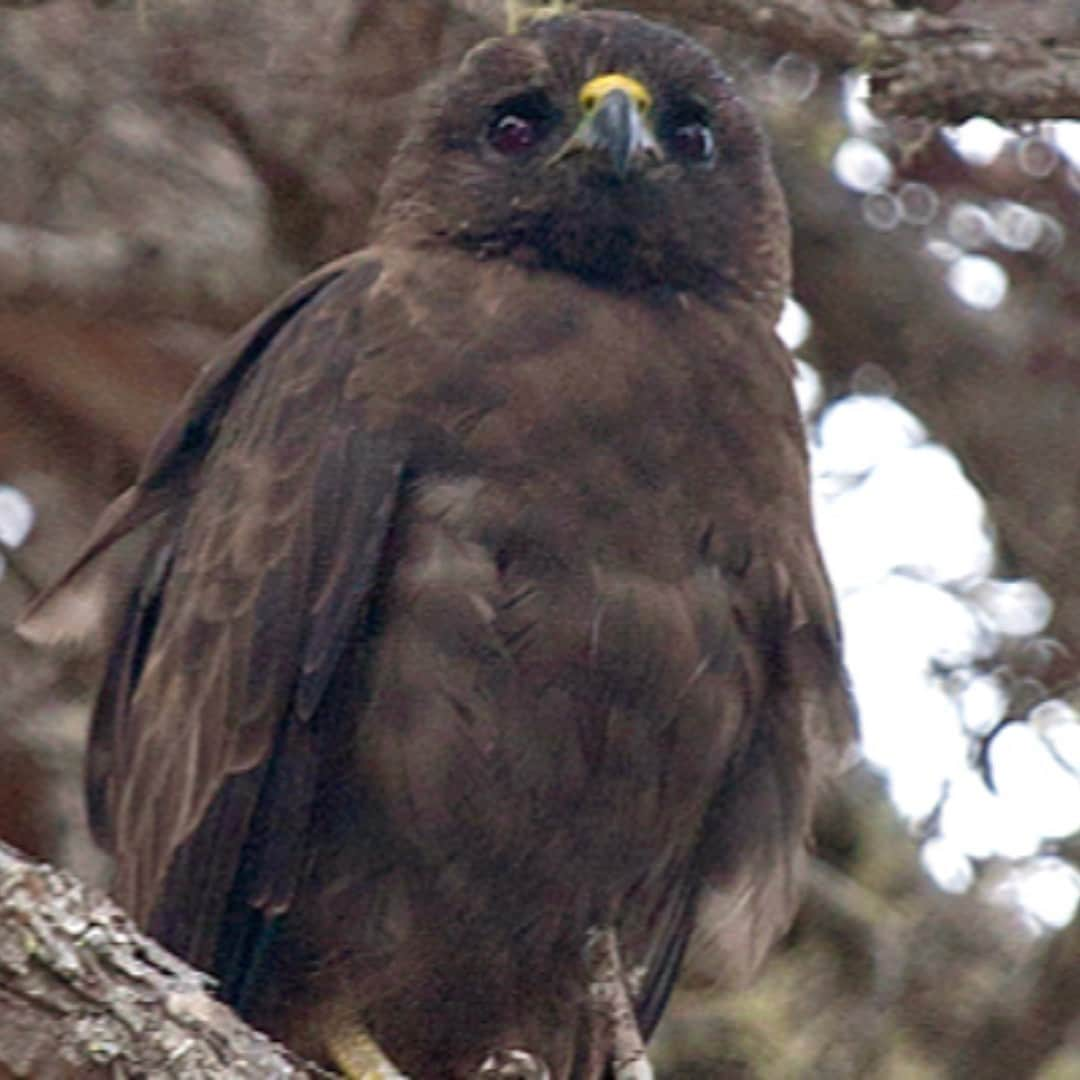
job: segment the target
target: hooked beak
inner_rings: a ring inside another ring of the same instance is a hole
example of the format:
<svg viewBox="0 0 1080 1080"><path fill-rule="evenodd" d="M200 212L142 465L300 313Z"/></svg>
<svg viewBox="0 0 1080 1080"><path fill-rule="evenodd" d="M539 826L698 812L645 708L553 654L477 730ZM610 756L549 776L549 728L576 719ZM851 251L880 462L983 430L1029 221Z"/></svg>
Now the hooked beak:
<svg viewBox="0 0 1080 1080"><path fill-rule="evenodd" d="M600 76L591 80L582 88L579 98L584 115L576 131L547 163L553 165L576 153L585 152L605 160L614 176L621 182L632 168L647 160L659 161L664 157L647 118L652 98L641 83L629 77L615 74Z"/></svg>

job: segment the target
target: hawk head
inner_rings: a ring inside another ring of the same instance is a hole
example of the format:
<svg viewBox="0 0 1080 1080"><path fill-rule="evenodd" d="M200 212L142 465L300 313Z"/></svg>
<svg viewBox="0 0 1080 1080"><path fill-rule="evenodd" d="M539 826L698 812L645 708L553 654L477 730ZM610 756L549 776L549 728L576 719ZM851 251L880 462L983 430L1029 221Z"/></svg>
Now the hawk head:
<svg viewBox="0 0 1080 1080"><path fill-rule="evenodd" d="M457 71L428 97L388 175L375 225L376 236L393 233L396 242L458 245L492 257L511 257L526 264L572 273L594 284L633 290L661 285L696 293L715 303L737 295L777 312L789 279L787 216L761 129L710 52L682 34L625 13L595 12L533 21L521 33L484 42L469 53Z"/></svg>

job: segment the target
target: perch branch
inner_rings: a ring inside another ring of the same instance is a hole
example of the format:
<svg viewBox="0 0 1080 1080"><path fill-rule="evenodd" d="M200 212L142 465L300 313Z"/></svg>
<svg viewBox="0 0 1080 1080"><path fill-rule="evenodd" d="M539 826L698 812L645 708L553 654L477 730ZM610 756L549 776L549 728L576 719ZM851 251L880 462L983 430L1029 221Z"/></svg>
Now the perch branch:
<svg viewBox="0 0 1080 1080"><path fill-rule="evenodd" d="M207 979L143 936L113 903L68 874L31 861L5 845L0 845L0 1075L46 1080L141 1075L176 1080L227 1077L237 1080L299 1080L330 1075L302 1062L249 1027L207 992Z"/></svg>

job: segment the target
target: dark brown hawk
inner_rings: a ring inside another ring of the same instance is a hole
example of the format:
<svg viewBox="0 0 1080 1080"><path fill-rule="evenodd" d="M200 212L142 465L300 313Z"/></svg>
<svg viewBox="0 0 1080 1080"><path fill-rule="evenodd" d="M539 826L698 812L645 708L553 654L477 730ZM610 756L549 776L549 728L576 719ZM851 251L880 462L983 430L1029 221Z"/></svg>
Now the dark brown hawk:
<svg viewBox="0 0 1080 1080"><path fill-rule="evenodd" d="M678 972L728 986L748 976L791 919L815 791L852 731L833 603L811 527L804 437L792 390L792 360L772 331L788 285L789 241L784 208L760 129L710 54L680 33L625 14L594 13L546 19L477 47L418 111L385 185L370 247L310 276L246 329L205 373L159 438L135 485L108 510L72 572L30 620L39 635L105 604L113 636L88 748L88 799L95 833L116 857L115 895L166 945L220 977L224 995L256 1021L312 1057L341 1063L363 1029L413 1078L646 1076L628 1002L645 1037L656 1025Z"/></svg>

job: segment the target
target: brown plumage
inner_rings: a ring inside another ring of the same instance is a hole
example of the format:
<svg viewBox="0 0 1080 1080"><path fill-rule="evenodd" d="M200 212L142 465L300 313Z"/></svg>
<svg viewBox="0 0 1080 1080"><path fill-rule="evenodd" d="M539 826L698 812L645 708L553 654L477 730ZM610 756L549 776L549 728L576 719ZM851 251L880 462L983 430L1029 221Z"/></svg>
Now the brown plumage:
<svg viewBox="0 0 1080 1080"><path fill-rule="evenodd" d="M831 597L811 528L803 435L791 388L792 361L772 331L789 278L786 216L759 129L710 55L682 35L625 14L556 17L478 47L424 105L389 174L370 248L315 273L248 327L201 379L157 442L136 484L111 507L70 575L30 619L40 636L104 596L113 641L89 741L88 794L95 833L117 858L116 895L161 941L222 978L224 994L261 1023L315 1057L330 1058L346 1032L365 1027L412 1078L472 1077L494 1051L527 1049L557 1078L601 1077L613 1056L611 1030L590 1006L585 944L596 927L614 927L642 1031L654 1028L677 973L730 986L747 977L791 918L814 792L852 731Z"/></svg>

